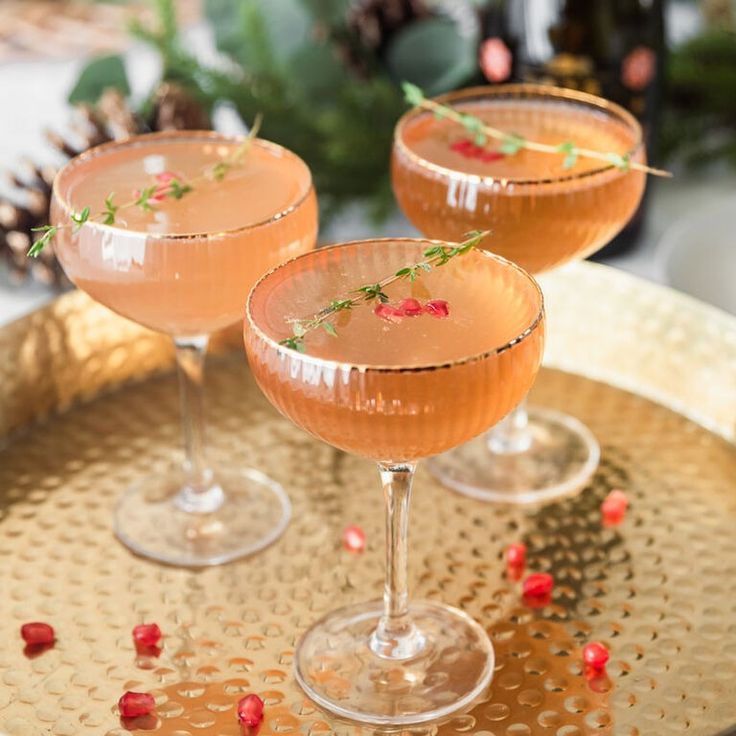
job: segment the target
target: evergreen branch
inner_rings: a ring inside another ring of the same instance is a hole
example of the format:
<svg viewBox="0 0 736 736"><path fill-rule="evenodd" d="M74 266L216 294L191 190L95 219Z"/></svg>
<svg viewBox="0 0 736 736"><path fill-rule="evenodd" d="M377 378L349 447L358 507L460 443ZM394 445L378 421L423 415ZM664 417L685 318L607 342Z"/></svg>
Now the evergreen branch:
<svg viewBox="0 0 736 736"><path fill-rule="evenodd" d="M348 296L332 300L329 305L320 310L311 318L300 320L291 320L293 335L279 342L283 346L301 353L306 352L305 339L306 335L319 328L324 329L330 336L337 337L337 330L330 320L336 314L342 311L351 309L359 304L374 301L386 303L390 300L384 289L397 281L405 280L414 281L419 271L429 272L434 268L443 266L455 257L462 255L477 247L491 231L474 231L467 234L466 240L453 246L447 245L436 245L426 248L423 252L425 260L402 268L378 282L364 285L348 291Z"/></svg>
<svg viewBox="0 0 736 736"><path fill-rule="evenodd" d="M662 177L672 177L671 172L642 164L631 160L629 155L623 155L610 152L603 152L581 147L569 141L556 145L545 144L503 131L487 124L478 117L460 112L451 107L426 98L422 89L405 81L402 85L406 101L412 105L433 112L437 118L448 119L461 125L472 135L476 145L485 145L489 137L501 141L500 151L508 155L513 155L522 149L526 149L549 154L564 154L563 167L568 169L575 165L578 157L593 159L614 165L622 171L635 170Z"/></svg>

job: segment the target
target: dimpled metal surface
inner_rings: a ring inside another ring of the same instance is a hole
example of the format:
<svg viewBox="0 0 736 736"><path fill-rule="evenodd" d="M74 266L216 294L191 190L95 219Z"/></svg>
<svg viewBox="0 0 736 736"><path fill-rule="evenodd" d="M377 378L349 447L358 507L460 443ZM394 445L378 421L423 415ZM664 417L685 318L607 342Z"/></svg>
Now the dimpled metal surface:
<svg viewBox="0 0 736 736"><path fill-rule="evenodd" d="M167 342L117 318L79 294L71 294L27 319L0 330L0 434L8 436L0 452L0 733L16 736L122 736L130 732L180 736L239 736L234 707L243 694L254 692L264 698L266 719L259 734L366 735L375 731L333 721L307 702L294 683L290 667L296 638L311 622L336 606L380 596L382 583L383 509L378 476L370 463L339 453L309 437L276 414L254 386L241 353L232 350L212 359L208 376L211 454L215 463L261 467L286 488L294 505L294 520L280 541L254 558L198 572L164 567L132 556L111 534L111 512L117 496L128 483L164 468L179 457L178 399L173 375L155 369L171 366ZM397 733L485 736L612 734L714 734L736 721L736 453L732 445L736 323L712 309L603 268L584 265L545 279L551 326L549 360L651 394L708 424L712 432L670 409L622 389L556 370L544 370L532 395L535 402L569 411L585 421L602 441L604 459L592 485L575 500L521 513L475 502L446 491L420 470L416 482L411 531L413 595L458 605L486 626L496 647L497 667L490 692L471 712L442 724ZM550 571L557 580L551 604L539 610L523 606L519 584L505 579L502 548L514 540L527 542L529 571ZM55 647L33 658L25 657L19 627L32 619L52 623L59 638ZM156 716L122 722L115 703L127 689L152 692L157 702ZM130 630L142 621L159 623L165 637L160 658L137 658ZM614 529L600 526L600 501L614 486L626 489L631 505L624 523ZM604 641L612 652L606 676L587 680L581 669L581 647L589 640ZM359 523L368 534L365 554L351 554L340 546L343 527Z"/></svg>

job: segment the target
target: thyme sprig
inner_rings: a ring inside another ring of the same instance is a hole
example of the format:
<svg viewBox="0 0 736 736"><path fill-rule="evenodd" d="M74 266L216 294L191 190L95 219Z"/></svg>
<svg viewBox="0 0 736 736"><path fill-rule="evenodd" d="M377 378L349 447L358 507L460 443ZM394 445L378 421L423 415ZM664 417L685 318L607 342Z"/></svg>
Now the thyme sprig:
<svg viewBox="0 0 736 736"><path fill-rule="evenodd" d="M387 303L389 298L385 291L386 287L396 282L404 280L414 282L421 272L430 272L435 268L446 264L455 257L462 255L477 247L491 231L475 231L467 233L465 241L454 245L432 245L423 251L424 260L402 268L378 282L364 285L351 290L345 296L333 300L309 319L289 320L292 326L293 335L283 340L278 344L302 353L306 352L305 341L306 335L315 330L322 329L328 334L334 337L339 333L330 318L343 311L350 310L359 304L372 302Z"/></svg>
<svg viewBox="0 0 736 736"><path fill-rule="evenodd" d="M109 193L104 201L104 209L92 216L88 206L79 211L72 211L67 224L53 225L49 224L31 229L35 232L41 233L28 250L27 256L37 257L54 238L60 230L71 229L76 233L87 221L96 221L106 225L112 225L117 222L120 211L137 208L145 212L155 212L157 204L167 198L178 200L195 190L197 186L207 181L222 181L230 170L240 165L261 127L262 117L258 114L245 140L227 157L204 168L199 175L187 181L173 175L165 181L150 185L136 191L132 199L117 204L114 192Z"/></svg>
<svg viewBox="0 0 736 736"><path fill-rule="evenodd" d="M500 151L507 155L513 155L524 149L550 154L563 155L562 165L564 169L571 169L580 157L601 161L615 166L624 172L632 169L661 177L672 177L672 172L648 166L631 160L630 155L599 151L577 146L573 141L565 141L555 145L542 143L525 138L513 133L506 132L487 124L478 117L465 113L426 97L421 89L412 83L404 82L402 86L406 101L414 106L433 112L438 119L448 119L461 125L470 133L476 145L485 146L490 138L500 141Z"/></svg>

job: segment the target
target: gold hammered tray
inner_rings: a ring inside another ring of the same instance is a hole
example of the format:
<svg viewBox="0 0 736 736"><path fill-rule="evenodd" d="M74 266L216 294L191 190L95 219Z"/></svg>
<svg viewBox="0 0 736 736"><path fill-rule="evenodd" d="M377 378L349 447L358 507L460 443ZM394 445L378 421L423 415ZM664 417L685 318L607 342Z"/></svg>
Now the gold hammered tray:
<svg viewBox="0 0 736 736"><path fill-rule="evenodd" d="M111 513L117 496L130 482L168 465L179 443L178 399L167 341L115 316L79 293L71 293L45 309L0 330L0 734L11 736L122 736L129 733L116 715L115 703L126 688L153 692L159 716L135 723L138 734L239 736L234 705L244 692L257 692L266 701L266 719L259 734L364 735L380 732L330 720L302 696L290 672L296 637L314 620L338 605L380 596L382 582L383 511L377 472L365 461L344 455L312 439L277 415L257 391L235 339L223 339L208 372L211 453L216 463L258 466L284 485L292 500L295 518L278 543L251 559L198 572L164 567L132 556L111 534ZM491 692L472 711L441 725L398 731L407 735L505 736L607 734L714 734L736 723L736 452L732 443L736 416L736 320L697 302L601 266L579 264L544 279L549 315L548 365L534 389L534 401L573 412L592 428L603 444L603 460L592 485L575 499L528 512L504 510L452 494L420 469L416 485L411 532L413 595L440 599L464 609L489 629L498 656ZM529 545L529 569L552 572L557 582L552 604L539 611L521 606L518 586L505 580L501 553L506 543L523 539ZM130 629L142 620L158 622L167 637L161 658L137 664ZM32 659L24 656L18 628L31 619L51 622L59 635L56 647ZM581 672L581 646L592 638L606 642L612 653L606 676L590 683ZM626 489L632 505L623 525L605 530L600 523L599 503L612 486ZM368 535L367 551L358 557L341 549L341 529L359 523Z"/></svg>

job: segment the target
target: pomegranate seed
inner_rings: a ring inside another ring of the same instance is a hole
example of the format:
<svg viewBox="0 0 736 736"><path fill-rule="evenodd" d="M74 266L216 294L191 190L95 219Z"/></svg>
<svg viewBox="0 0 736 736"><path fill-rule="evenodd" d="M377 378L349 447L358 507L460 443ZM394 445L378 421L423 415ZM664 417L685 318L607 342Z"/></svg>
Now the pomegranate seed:
<svg viewBox="0 0 736 736"><path fill-rule="evenodd" d="M524 603L531 608L543 608L551 602L551 595L554 584L552 576L547 573L535 573L528 576L524 581L522 585Z"/></svg>
<svg viewBox="0 0 736 736"><path fill-rule="evenodd" d="M160 173L155 176L155 180L160 184L170 184L173 179L179 181L182 177L175 173L170 171L165 171Z"/></svg>
<svg viewBox="0 0 736 736"><path fill-rule="evenodd" d="M128 718L133 718L148 715L153 712L155 705L155 701L152 695L145 693L140 693L128 691L118 700L118 706L121 717Z"/></svg>
<svg viewBox="0 0 736 736"><path fill-rule="evenodd" d="M628 500L625 493L620 490L612 490L606 497L601 505L602 519L604 526L614 526L622 522L625 516L628 505Z"/></svg>
<svg viewBox="0 0 736 736"><path fill-rule="evenodd" d="M500 151L486 148L475 144L472 140L466 138L456 141L450 145L450 149L468 158L474 158L486 162L491 162L499 160L505 157L505 154Z"/></svg>
<svg viewBox="0 0 736 736"><path fill-rule="evenodd" d="M629 503L627 496L621 489L613 489L606 497L603 503L611 507L615 506L627 511Z"/></svg>
<svg viewBox="0 0 736 736"><path fill-rule="evenodd" d="M606 501L612 502L616 503L626 509L629 507L629 500L626 494L619 488L614 488L606 497Z"/></svg>
<svg viewBox="0 0 736 736"><path fill-rule="evenodd" d="M22 625L20 631L22 639L30 646L45 646L55 643L55 633L53 628L48 624L40 622L31 622Z"/></svg>
<svg viewBox="0 0 736 736"><path fill-rule="evenodd" d="M423 313L424 309L419 301L414 298L405 298L400 303L398 308L402 315L409 317L419 316Z"/></svg>
<svg viewBox="0 0 736 736"><path fill-rule="evenodd" d="M602 526L607 527L612 527L617 526L622 523L625 517L625 512L618 508L614 509L604 509L602 515Z"/></svg>
<svg viewBox="0 0 736 736"><path fill-rule="evenodd" d="M162 637L162 632L157 624L154 623L150 624L142 624L135 626L132 633L134 641L137 646L148 648L154 647L158 644Z"/></svg>
<svg viewBox="0 0 736 736"><path fill-rule="evenodd" d="M426 312L435 317L440 318L445 318L449 316L449 305L447 301L438 299L436 300L431 300L427 302L424 308Z"/></svg>
<svg viewBox="0 0 736 736"><path fill-rule="evenodd" d="M526 578L523 583L523 591L524 595L534 597L541 597L551 594L554 584L553 576L547 573L533 573Z"/></svg>
<svg viewBox="0 0 736 736"><path fill-rule="evenodd" d="M600 642L590 642L583 647L583 659L586 665L595 670L600 670L604 668L609 659L609 652L606 646Z"/></svg>
<svg viewBox="0 0 736 736"><path fill-rule="evenodd" d="M380 318L384 319L387 321L397 323L401 321L404 315L402 311L388 304L380 303L374 309L374 314Z"/></svg>
<svg viewBox="0 0 736 736"><path fill-rule="evenodd" d="M249 694L240 700L237 707L238 719L241 725L253 728L259 726L263 719L264 704L260 697L254 694Z"/></svg>
<svg viewBox="0 0 736 736"><path fill-rule="evenodd" d="M509 567L522 568L526 566L526 546L522 543L515 543L508 545L506 551L506 562Z"/></svg>
<svg viewBox="0 0 736 736"><path fill-rule="evenodd" d="M356 525L352 525L345 528L343 532L342 539L344 548L349 551L352 552L360 553L364 551L366 543L366 536L362 528Z"/></svg>
<svg viewBox="0 0 736 736"><path fill-rule="evenodd" d="M471 148L473 147L472 141L466 138L465 139L461 139L451 144L450 148L454 151L459 153L464 154Z"/></svg>

